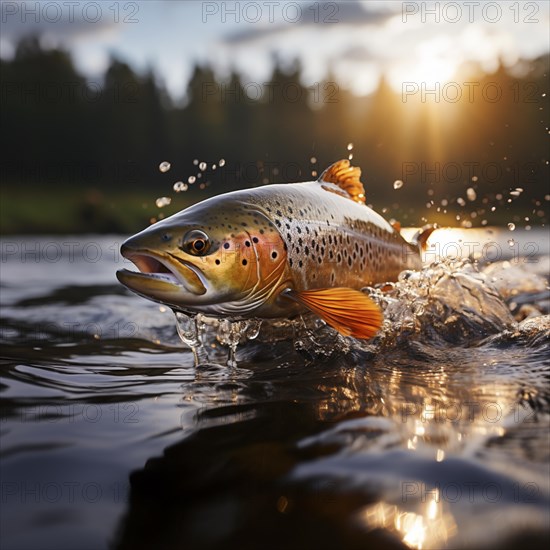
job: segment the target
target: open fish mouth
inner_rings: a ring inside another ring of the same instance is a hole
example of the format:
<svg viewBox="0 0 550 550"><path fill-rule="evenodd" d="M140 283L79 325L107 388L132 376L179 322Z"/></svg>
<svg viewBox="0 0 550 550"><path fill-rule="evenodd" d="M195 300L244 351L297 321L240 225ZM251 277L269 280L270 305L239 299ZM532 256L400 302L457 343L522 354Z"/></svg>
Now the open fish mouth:
<svg viewBox="0 0 550 550"><path fill-rule="evenodd" d="M122 255L134 263L140 272L125 269L117 270L117 277L119 281L131 290L145 297L160 301L170 301L177 295L203 295L207 290L201 273L195 266L172 255L163 255L148 251L141 251L137 252L126 250L123 246Z"/></svg>

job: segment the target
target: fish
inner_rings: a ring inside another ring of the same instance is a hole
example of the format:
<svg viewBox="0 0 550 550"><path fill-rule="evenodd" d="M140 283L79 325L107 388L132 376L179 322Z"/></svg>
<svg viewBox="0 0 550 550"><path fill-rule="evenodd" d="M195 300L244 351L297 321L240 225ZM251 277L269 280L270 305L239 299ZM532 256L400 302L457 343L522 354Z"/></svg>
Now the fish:
<svg viewBox="0 0 550 550"><path fill-rule="evenodd" d="M395 281L403 270L417 270L422 268L421 250L433 228L426 228L408 243L401 235L399 230L366 205L365 192L361 179L361 170L344 158L328 167L317 180L299 183L273 184L230 192L206 199L152 225L124 242L121 247L121 255L135 264L139 272L121 268L117 273L118 280L136 294L169 307L176 312L239 320L251 318L269 319L290 318L311 311L343 335L367 340L376 335L384 322L380 307L360 289L380 283Z"/></svg>

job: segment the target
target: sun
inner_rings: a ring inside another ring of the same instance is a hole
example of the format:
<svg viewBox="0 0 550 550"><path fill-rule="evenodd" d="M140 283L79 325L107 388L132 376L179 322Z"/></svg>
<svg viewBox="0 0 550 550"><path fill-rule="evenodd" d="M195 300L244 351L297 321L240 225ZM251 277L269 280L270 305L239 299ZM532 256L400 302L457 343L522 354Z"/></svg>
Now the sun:
<svg viewBox="0 0 550 550"><path fill-rule="evenodd" d="M423 42L416 47L408 58L399 61L392 66L388 72L388 79L392 87L400 93L405 85L434 90L442 87L453 79L457 72L460 61L455 50L445 37L438 37Z"/></svg>
<svg viewBox="0 0 550 550"><path fill-rule="evenodd" d="M455 73L455 69L449 61L430 53L429 55L424 55L419 58L416 66L412 67L410 73L414 81L433 86L436 83L443 85L451 80Z"/></svg>

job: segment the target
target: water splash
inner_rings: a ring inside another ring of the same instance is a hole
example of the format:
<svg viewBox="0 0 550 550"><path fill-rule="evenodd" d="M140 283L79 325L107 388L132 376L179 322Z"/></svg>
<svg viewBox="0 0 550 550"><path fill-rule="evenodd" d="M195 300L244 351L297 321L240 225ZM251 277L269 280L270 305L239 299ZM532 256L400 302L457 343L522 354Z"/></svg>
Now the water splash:
<svg viewBox="0 0 550 550"><path fill-rule="evenodd" d="M263 321L259 319L238 320L218 319L209 318L200 314L191 316L178 311L174 311L177 323L177 332L182 342L191 349L194 357L195 367L216 366L221 366L211 362L209 355L203 342L216 340L221 344L228 347L228 354L226 365L230 367L237 367L236 353L238 345L257 338Z"/></svg>
<svg viewBox="0 0 550 550"><path fill-rule="evenodd" d="M254 338L265 344L287 341L302 355L311 360L326 358L338 353L347 353L352 348L375 355L396 346L427 345L446 349L450 343L463 346L474 346L486 339L515 329L517 322L529 317L544 315L549 294L546 279L538 275L519 275L519 267L505 261L491 264L481 268L471 259L442 258L417 271L404 270L396 281L362 289L383 309L384 323L378 335L370 341L355 340L344 337L315 315L306 313L292 319L264 320L227 320L209 319L200 315L193 325L192 319L180 313L176 315L179 325L178 332L183 342L193 350L196 366L203 366L209 359L201 342L217 342L228 349L227 365L234 368L237 364L237 350ZM538 299L542 300L540 307L536 305ZM518 281L525 281L520 288Z"/></svg>
<svg viewBox="0 0 550 550"><path fill-rule="evenodd" d="M156 199L155 203L158 208L161 208L170 204L171 202L171 198L169 197L160 197Z"/></svg>
<svg viewBox="0 0 550 550"><path fill-rule="evenodd" d="M229 350L227 361L228 366L233 367L237 367L236 353L238 345L248 340L252 340L257 338L259 334L262 321L259 319L254 319L234 321L224 319L219 322L217 334L217 340L222 344L228 346Z"/></svg>
<svg viewBox="0 0 550 550"><path fill-rule="evenodd" d="M192 351L194 357L195 365L197 366L202 363L209 363L209 359L207 351L203 344L201 336L204 334L204 326L202 326L200 315L190 316L178 311L174 311L176 319L176 325L178 334L180 338Z"/></svg>
<svg viewBox="0 0 550 550"><path fill-rule="evenodd" d="M187 190L188 189L188 185L181 181L179 181L175 183L174 182L173 189L176 192L182 192Z"/></svg>

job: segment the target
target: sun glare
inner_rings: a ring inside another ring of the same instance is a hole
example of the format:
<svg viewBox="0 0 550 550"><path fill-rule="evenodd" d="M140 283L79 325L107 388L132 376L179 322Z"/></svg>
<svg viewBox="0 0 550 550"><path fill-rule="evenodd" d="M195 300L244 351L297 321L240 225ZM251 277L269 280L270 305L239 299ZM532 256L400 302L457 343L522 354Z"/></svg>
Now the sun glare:
<svg viewBox="0 0 550 550"><path fill-rule="evenodd" d="M388 76L389 82L395 90L400 92L405 84L432 89L437 85L442 86L453 79L457 72L460 62L459 56L445 37L438 37L431 40L425 41L414 50L409 58L398 63L390 68Z"/></svg>
<svg viewBox="0 0 550 550"><path fill-rule="evenodd" d="M442 85L451 80L455 72L455 67L453 67L449 60L445 60L432 54L429 55L421 56L415 68L414 66L410 74L415 77L416 81L432 85L437 82Z"/></svg>

